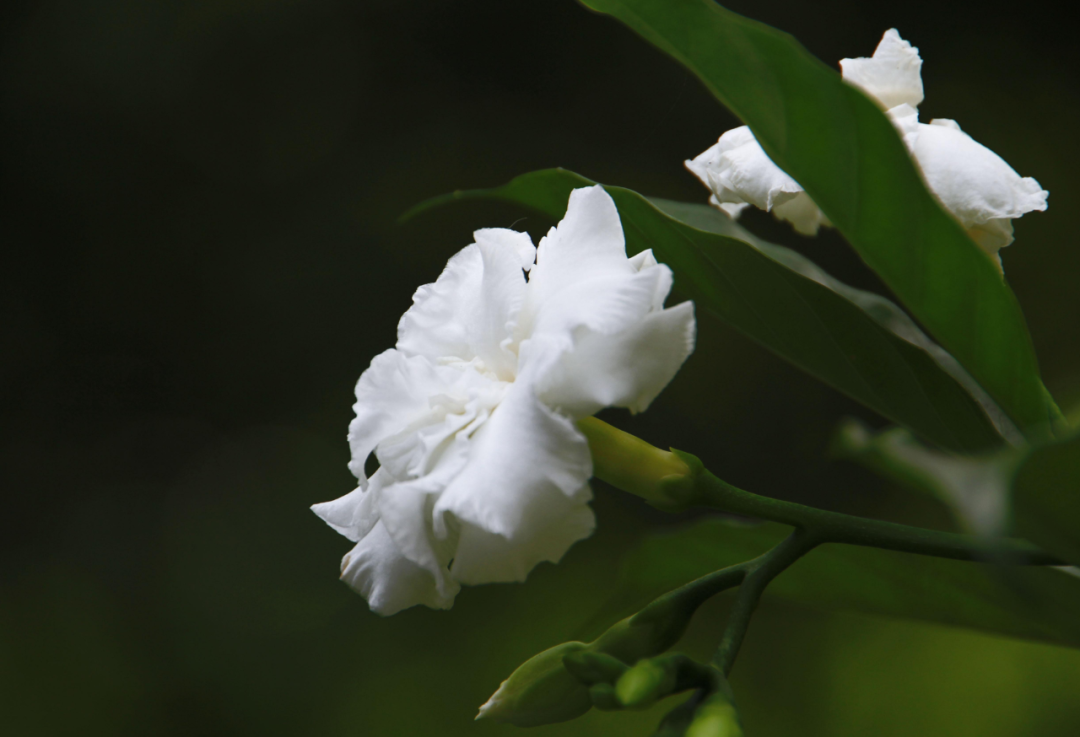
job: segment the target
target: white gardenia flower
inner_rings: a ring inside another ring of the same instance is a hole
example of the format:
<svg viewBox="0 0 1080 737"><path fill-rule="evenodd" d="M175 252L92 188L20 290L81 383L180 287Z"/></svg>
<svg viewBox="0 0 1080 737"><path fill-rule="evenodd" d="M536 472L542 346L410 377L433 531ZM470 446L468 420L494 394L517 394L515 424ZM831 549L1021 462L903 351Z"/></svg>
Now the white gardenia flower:
<svg viewBox="0 0 1080 737"><path fill-rule="evenodd" d="M573 191L565 217L535 248L528 234L504 229L476 230L475 241L452 257L435 283L420 287L399 323L397 346L375 357L356 385L355 417L348 430L353 470L360 487L344 497L311 508L333 528L357 544L342 560L342 579L363 595L374 611L388 615L417 604L449 609L461 584L520 581L541 561L557 562L573 543L588 536L594 527L589 481L593 468L587 441L574 422L610 405L643 411L667 384L694 348L695 324L692 302L662 307L672 285L672 272L646 251L627 259L621 222L613 200L599 185ZM364 464L373 451L381 466L368 480Z"/></svg>
<svg viewBox="0 0 1080 737"><path fill-rule="evenodd" d="M962 132L954 120L936 119L927 124L919 123L917 106L924 100L919 51L902 38L894 28L886 32L871 58L843 59L840 64L844 79L881 103L901 133L907 147L918 164L930 190L987 253L993 256L1013 241L1012 220L1032 211L1045 211L1048 194L1033 178L1022 178L1003 159ZM726 132L716 144L685 165L711 190L710 202L735 218L748 203L774 213L778 218L789 221L800 234L815 235L820 226L830 224L822 212L797 183L770 160L746 125Z"/></svg>

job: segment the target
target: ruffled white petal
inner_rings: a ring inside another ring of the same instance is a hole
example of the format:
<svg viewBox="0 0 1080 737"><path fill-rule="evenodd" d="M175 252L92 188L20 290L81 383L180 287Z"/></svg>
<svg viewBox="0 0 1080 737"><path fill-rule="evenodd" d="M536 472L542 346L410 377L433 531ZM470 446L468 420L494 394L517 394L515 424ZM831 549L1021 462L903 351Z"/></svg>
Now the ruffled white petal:
<svg viewBox="0 0 1080 737"><path fill-rule="evenodd" d="M420 287L415 293L412 307L400 318L397 348L408 355L422 355L434 360L454 358L467 362L479 357L494 372L506 375L512 373L513 358L504 342L507 336L507 326L515 324L525 293L524 269L532 263L534 250L528 234L505 229L488 229L475 232L476 242L453 256L436 282Z"/></svg>
<svg viewBox="0 0 1080 737"><path fill-rule="evenodd" d="M537 261L530 274L525 308L518 326L520 337L518 376L538 376L571 345L573 332L583 327L602 334L615 334L638 322L653 308L658 296L661 303L672 285L670 273L667 269L643 268L644 261L636 263L627 258L623 234L614 200L599 186L575 190L571 195L566 217L541 242L537 251Z"/></svg>
<svg viewBox="0 0 1080 737"><path fill-rule="evenodd" d="M447 593L440 593L431 574L408 559L397 548L381 520L342 560L341 579L365 598L373 611L383 615L390 615L419 603L435 609L446 609L452 606L454 597L460 587L452 580Z"/></svg>
<svg viewBox="0 0 1080 737"><path fill-rule="evenodd" d="M400 482L386 488L378 499L378 511L398 550L406 557L433 575L439 595L447 596L452 587L448 570L457 542L453 529L436 532L434 528L434 506L443 491L463 469L468 460L470 448L469 433L465 431L445 436L430 452L431 466L422 476ZM479 425L486 417L486 412L473 410L465 414ZM453 416L442 423L444 429L465 424Z"/></svg>
<svg viewBox="0 0 1080 737"><path fill-rule="evenodd" d="M348 435L352 458L348 466L361 483L361 487L366 487L365 462L378 443L384 439L399 432L430 412L429 398L445 393L447 387L452 385L460 373L448 367L436 365L427 358L420 356L408 357L396 349L390 349L375 357L369 367L361 376L356 387L356 402L353 407L356 416L350 424Z"/></svg>
<svg viewBox="0 0 1080 737"><path fill-rule="evenodd" d="M1004 222L1032 211L1046 210L1048 193L1033 178L1023 178L996 154L972 139L954 121L936 120L927 125L921 123L916 131L905 139L921 169L929 187L942 203L976 239L982 247L992 254L1012 241L1011 223Z"/></svg>
<svg viewBox="0 0 1080 737"><path fill-rule="evenodd" d="M871 58L844 59L840 61L843 79L879 101L887 110L904 103L916 108L922 102L924 95L921 73L922 62L917 49L900 37L896 28L886 31Z"/></svg>
<svg viewBox="0 0 1080 737"><path fill-rule="evenodd" d="M585 327L604 334L614 334L638 322L650 311L656 294L666 285L670 288L670 279L660 268L609 276L597 276L586 281L580 281L559 292L534 319L530 338L534 340L539 336L556 335L569 337L576 328ZM527 365L524 357L526 340L522 344L519 373L525 371ZM623 264L629 264L624 255ZM541 262L534 269L541 269Z"/></svg>
<svg viewBox="0 0 1080 737"><path fill-rule="evenodd" d="M570 418L555 412L541 402L527 383L517 381L483 427L473 435L469 460L463 471L452 481L435 505L436 534L445 534L447 516L513 540L550 524L564 513L560 499L568 498L580 503L587 500L587 482L592 474L592 462L586 439Z"/></svg>
<svg viewBox="0 0 1080 737"><path fill-rule="evenodd" d="M652 269L658 269L658 276L650 308L653 312L662 309L663 305L673 286L673 274L667 266L658 263L651 249L645 249L629 259L631 267L639 273Z"/></svg>
<svg viewBox="0 0 1080 737"><path fill-rule="evenodd" d="M595 527L595 516L585 501L591 497L591 491L583 488L573 499L561 494L550 501L558 510L548 516L547 525L533 525L512 539L469 524L463 525L456 555L451 570L456 579L467 586L493 582L522 582L537 564L544 561L557 563L574 543L591 535Z"/></svg>
<svg viewBox="0 0 1080 737"><path fill-rule="evenodd" d="M607 406L627 408L633 412L643 412L674 376L693 349L696 329L692 302L685 302L669 309L650 314L637 324L622 333L611 336L586 331L580 335L572 351L566 353L539 385L538 391L543 401L561 412L577 418L589 416Z"/></svg>
<svg viewBox="0 0 1080 737"><path fill-rule="evenodd" d="M735 207L747 203L767 211L773 211L777 217L789 221L798 232L808 235L816 234L820 226L829 224L827 219L798 183L781 169L769 158L746 125L725 132L716 144L685 165L709 188L716 203L732 205L726 212L739 214Z"/></svg>
<svg viewBox="0 0 1080 737"><path fill-rule="evenodd" d="M311 509L333 529L353 542L357 542L370 532L378 520L378 508L377 504L380 491L388 477L384 469L379 469L371 478L366 489L358 488L346 495L335 500L312 505Z"/></svg>
<svg viewBox="0 0 1080 737"><path fill-rule="evenodd" d="M593 279L634 273L626 258L624 235L617 209L612 199L600 185L576 189L571 193L565 217L541 240L537 249L536 263L529 275L527 306L528 324L524 320L520 330L527 331L539 313L564 292Z"/></svg>

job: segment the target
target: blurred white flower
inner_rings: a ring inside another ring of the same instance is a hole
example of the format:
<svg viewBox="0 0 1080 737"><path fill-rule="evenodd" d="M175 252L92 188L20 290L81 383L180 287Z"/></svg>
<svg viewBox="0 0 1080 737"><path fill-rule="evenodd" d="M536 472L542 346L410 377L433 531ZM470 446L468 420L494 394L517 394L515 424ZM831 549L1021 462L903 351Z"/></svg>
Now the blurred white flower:
<svg viewBox="0 0 1080 737"><path fill-rule="evenodd" d="M397 346L377 356L359 379L349 437L353 470L360 487L344 497L311 508L333 528L358 544L342 560L342 578L378 612L387 615L417 604L449 609L461 584L519 581L540 561L557 562L572 544L594 529L589 483L593 468L587 441L574 422L610 405L643 411L675 374L694 347L695 325L692 302L662 307L672 285L672 273L647 251L627 259L621 222L613 200L600 186L574 190L564 219L535 248L528 234L504 229L476 230L475 241L452 257L435 283L420 287L399 323ZM381 466L368 480L364 464L373 451Z"/></svg>
<svg viewBox="0 0 1080 737"><path fill-rule="evenodd" d="M1046 210L1048 193L1033 178L1021 178L1003 159L962 132L954 120L936 119L927 124L918 123L917 106L924 100L919 50L901 38L894 28L885 33L872 58L845 59L840 62L843 78L880 102L901 133L907 147L918 164L930 190L987 253L993 256L1013 241L1012 220L1028 212ZM800 234L815 235L820 226L830 224L822 212L797 183L770 160L746 125L726 132L716 144L685 165L713 192L709 201L735 218L748 203L773 213L776 217L789 221Z"/></svg>

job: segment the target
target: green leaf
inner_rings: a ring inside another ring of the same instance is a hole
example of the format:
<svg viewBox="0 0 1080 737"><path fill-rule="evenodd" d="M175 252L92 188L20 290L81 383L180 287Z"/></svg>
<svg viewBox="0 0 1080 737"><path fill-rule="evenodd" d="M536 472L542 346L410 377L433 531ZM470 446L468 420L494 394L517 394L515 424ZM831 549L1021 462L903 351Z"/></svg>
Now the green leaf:
<svg viewBox="0 0 1080 737"><path fill-rule="evenodd" d="M972 628L992 633L1080 647L1080 577L1053 567L1009 567L934 558L898 552L829 543L807 554L770 584L765 595L779 597L819 609L853 611ZM649 537L624 563L621 602L643 602L712 571L757 556L779 543L791 529L774 523L750 526L721 519L710 519L684 530Z"/></svg>
<svg viewBox="0 0 1080 737"><path fill-rule="evenodd" d="M1043 437L1060 414L1041 382L1032 344L1018 303L996 267L928 191L899 136L878 105L806 51L792 36L731 12L709 0L581 0L587 7L615 17L695 73L713 95L747 123L770 158L800 183L871 268L876 271L912 313L998 402L1029 437Z"/></svg>
<svg viewBox="0 0 1080 737"><path fill-rule="evenodd" d="M1075 565L1080 565L1080 435L1063 442L1034 449L1019 468L1013 482L1013 513L1015 532Z"/></svg>
<svg viewBox="0 0 1080 737"><path fill-rule="evenodd" d="M677 288L699 305L787 360L885 416L943 447L963 451L974 451L1000 444L1001 438L987 414L943 365L949 357L922 335L897 307L884 299L840 285L797 254L753 239L738 228L747 241L721 235L723 214L658 200L660 206L713 232L680 222L631 190L607 187L619 210L630 254L651 247L659 260L674 269ZM443 202L471 198L501 199L533 207L557 219L563 215L571 189L592 184L589 180L564 170L548 170L522 175L500 188L455 193L423 203L405 216Z"/></svg>

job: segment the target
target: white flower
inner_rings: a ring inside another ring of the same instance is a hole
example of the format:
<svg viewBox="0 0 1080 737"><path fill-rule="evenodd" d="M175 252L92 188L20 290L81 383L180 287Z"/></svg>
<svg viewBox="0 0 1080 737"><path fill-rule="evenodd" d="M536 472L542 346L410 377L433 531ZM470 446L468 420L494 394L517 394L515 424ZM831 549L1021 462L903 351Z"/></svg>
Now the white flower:
<svg viewBox="0 0 1080 737"><path fill-rule="evenodd" d="M574 422L610 405L643 411L675 374L693 348L695 329L692 302L663 309L672 284L672 273L647 250L628 260L615 203L599 185L572 192L565 218L535 248L528 234L502 229L476 230L475 242L453 256L436 282L420 287L399 323L397 346L377 356L359 379L349 437L353 470L360 488L337 500L312 507L336 531L358 543L342 560L342 578L363 595L374 611L388 615L419 603L435 608L450 608L461 584L519 581L540 561L557 562L573 543L588 536L594 527L589 484L593 469L588 444ZM381 466L368 480L363 465L373 451Z"/></svg>
<svg viewBox="0 0 1080 737"><path fill-rule="evenodd" d="M901 38L894 28L885 33L872 58L845 59L840 62L843 78L881 103L900 132L908 148L920 168L930 190L987 253L994 256L1014 239L1011 220L1035 210L1045 210L1048 194L1033 178L1021 178L1003 159L962 132L953 120L936 119L927 124L918 123L917 106L924 100L919 50ZM746 125L726 132L716 144L685 165L713 192L709 201L735 218L748 203L771 212L781 219L788 220L799 233L814 235L821 225L830 225L826 217L797 183L770 160Z"/></svg>
<svg viewBox="0 0 1080 737"><path fill-rule="evenodd" d="M732 217L737 217L748 204L773 213L779 218L790 222L797 231L805 235L815 235L821 225L829 225L828 220L799 184L771 161L746 125L728 131L721 136L719 141L686 165L712 192L711 203L719 207Z"/></svg>
<svg viewBox="0 0 1080 737"><path fill-rule="evenodd" d="M900 37L897 29L889 29L883 36L871 58L842 59L840 63L843 79L861 89L888 109L904 104L917 108L924 98L921 71L922 62L917 49Z"/></svg>

